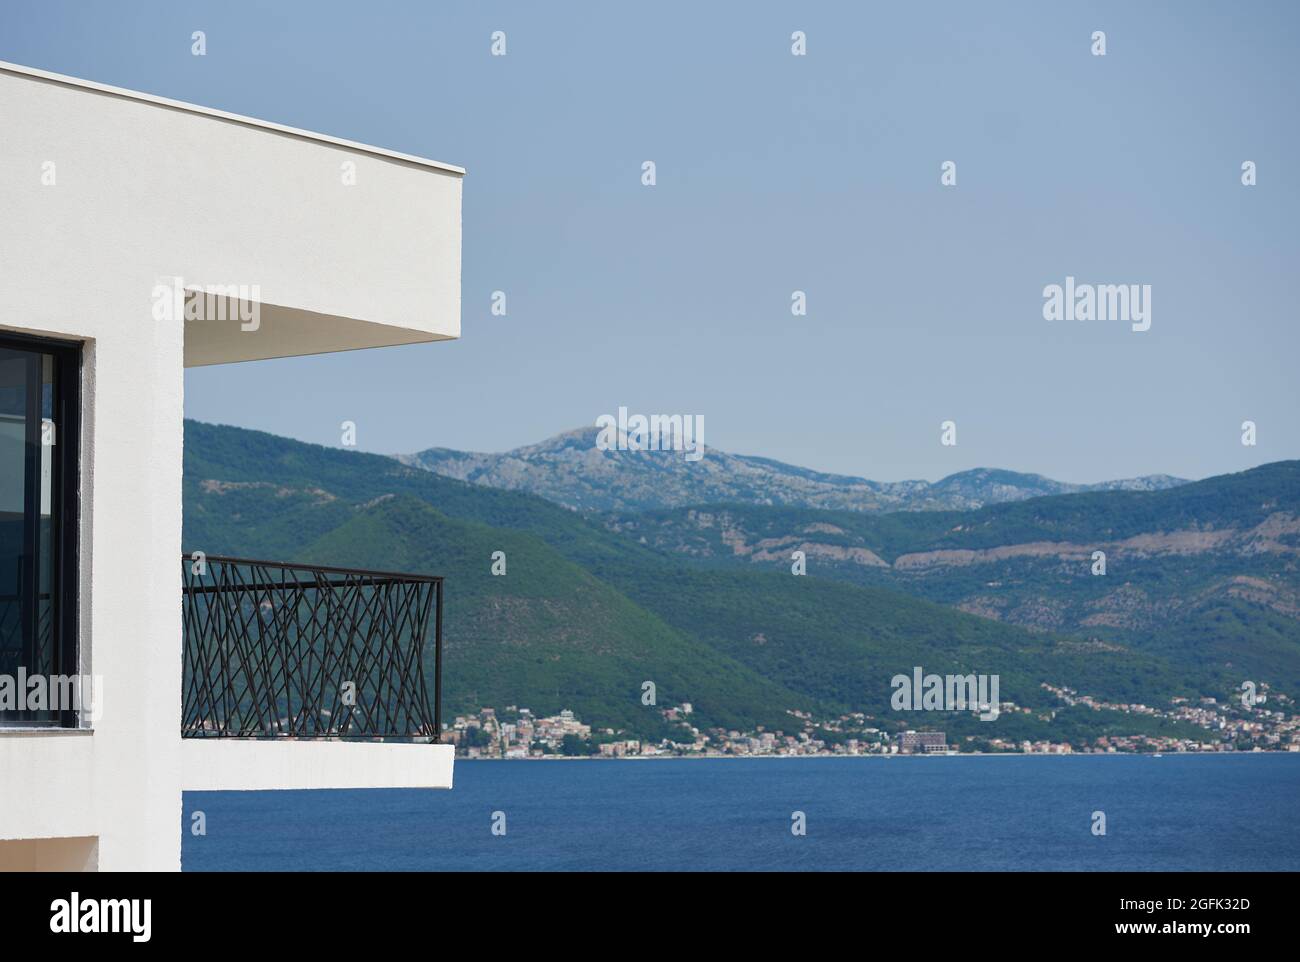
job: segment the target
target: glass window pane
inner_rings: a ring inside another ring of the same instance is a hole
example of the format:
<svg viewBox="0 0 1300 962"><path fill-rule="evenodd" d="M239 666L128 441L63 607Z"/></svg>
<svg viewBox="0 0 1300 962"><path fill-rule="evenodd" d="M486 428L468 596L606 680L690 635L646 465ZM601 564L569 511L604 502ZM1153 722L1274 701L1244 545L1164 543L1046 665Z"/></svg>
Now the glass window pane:
<svg viewBox="0 0 1300 962"><path fill-rule="evenodd" d="M68 660L59 639L58 584L60 537L60 500L56 487L58 472L56 414L59 410L56 379L58 367L55 357L42 351L0 346L0 677L0 700L0 723L58 724L60 705L31 703L25 680L39 674L46 677L46 692L55 676L77 670L64 664Z"/></svg>

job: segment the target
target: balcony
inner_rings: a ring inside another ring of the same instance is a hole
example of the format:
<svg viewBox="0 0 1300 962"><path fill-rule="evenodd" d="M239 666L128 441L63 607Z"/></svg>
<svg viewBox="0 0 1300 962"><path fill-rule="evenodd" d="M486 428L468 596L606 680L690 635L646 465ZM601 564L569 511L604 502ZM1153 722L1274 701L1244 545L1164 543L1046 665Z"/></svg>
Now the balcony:
<svg viewBox="0 0 1300 962"><path fill-rule="evenodd" d="M181 733L185 743L186 789L338 788L343 787L450 787L452 746L440 746L443 583L441 577L209 556L183 556L184 635ZM433 691L431 700L425 667L432 634Z"/></svg>
<svg viewBox="0 0 1300 962"><path fill-rule="evenodd" d="M182 733L184 737L409 739L436 742L440 736L442 578L437 577L210 556L200 559L184 556L184 664ZM434 646L434 696L431 708L424 670L424 655L431 620Z"/></svg>

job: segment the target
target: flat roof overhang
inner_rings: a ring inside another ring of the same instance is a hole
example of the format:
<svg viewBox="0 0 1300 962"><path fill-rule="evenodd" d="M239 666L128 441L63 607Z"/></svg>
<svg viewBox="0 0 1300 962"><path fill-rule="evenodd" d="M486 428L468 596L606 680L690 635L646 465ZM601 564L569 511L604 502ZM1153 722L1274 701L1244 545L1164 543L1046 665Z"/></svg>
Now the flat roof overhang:
<svg viewBox="0 0 1300 962"><path fill-rule="evenodd" d="M455 334L326 314L261 302L255 303L256 320L243 320L250 312L248 303L238 304L222 297L226 307L202 319L185 321L184 366L189 368L272 358L281 358L428 342L456 338ZM187 291L187 300L201 295Z"/></svg>
<svg viewBox="0 0 1300 962"><path fill-rule="evenodd" d="M168 287L188 292L238 289L242 300L257 307L256 325L235 314L165 318L184 325L184 364L188 367L451 339L460 334L461 192L463 169L427 159L186 103L0 62L0 114L7 118L3 162L32 174L0 195L0 211L9 222L37 225L32 235L2 245L17 279L71 272L89 290L112 290L140 300L140 323L158 322L159 292ZM57 165L57 189L44 188L37 176L47 163Z"/></svg>

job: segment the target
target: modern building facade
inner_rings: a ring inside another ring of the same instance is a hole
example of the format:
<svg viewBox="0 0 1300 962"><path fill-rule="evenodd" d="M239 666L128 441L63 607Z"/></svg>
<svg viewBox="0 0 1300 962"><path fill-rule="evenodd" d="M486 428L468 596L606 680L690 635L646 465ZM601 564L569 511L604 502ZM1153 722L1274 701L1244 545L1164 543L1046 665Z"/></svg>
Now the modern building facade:
<svg viewBox="0 0 1300 962"><path fill-rule="evenodd" d="M946 736L944 732L930 731L914 731L908 730L899 735L899 752L904 753L943 753L947 751Z"/></svg>
<svg viewBox="0 0 1300 962"><path fill-rule="evenodd" d="M431 341L459 337L461 175L454 166L0 62L0 565L0 869L179 869L183 790L452 786L452 746L441 744L430 646L440 638L441 583L438 579L204 557L201 546L182 546L183 368ZM360 660L339 662L340 638L349 631ZM343 600L349 618L329 620Z"/></svg>

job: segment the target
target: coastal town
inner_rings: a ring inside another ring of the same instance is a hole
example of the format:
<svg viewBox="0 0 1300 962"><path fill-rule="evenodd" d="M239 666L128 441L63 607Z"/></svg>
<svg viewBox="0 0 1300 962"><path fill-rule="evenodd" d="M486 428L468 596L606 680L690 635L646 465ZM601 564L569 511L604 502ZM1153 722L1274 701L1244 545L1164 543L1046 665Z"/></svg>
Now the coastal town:
<svg viewBox="0 0 1300 962"><path fill-rule="evenodd" d="M974 753L1068 754L1300 751L1300 721L1292 699L1263 685L1258 693L1235 700L1173 698L1167 707L1107 702L1071 689L1042 684L1063 710L1089 710L1134 718L1134 728L1168 726L1180 729L1180 734L1115 734L1065 741L1036 740L969 734L948 735L941 723L909 729L859 712L819 720L807 712L788 710L789 726L778 730L739 731L695 726L693 705L685 703L657 710L670 735L654 740L583 722L569 710L541 717L525 707L483 708L457 717L443 737L454 744L459 757L495 759L787 756L847 756ZM1001 716L1029 715L1047 723L1056 719L1057 709L1025 708L1008 701L1000 704Z"/></svg>

